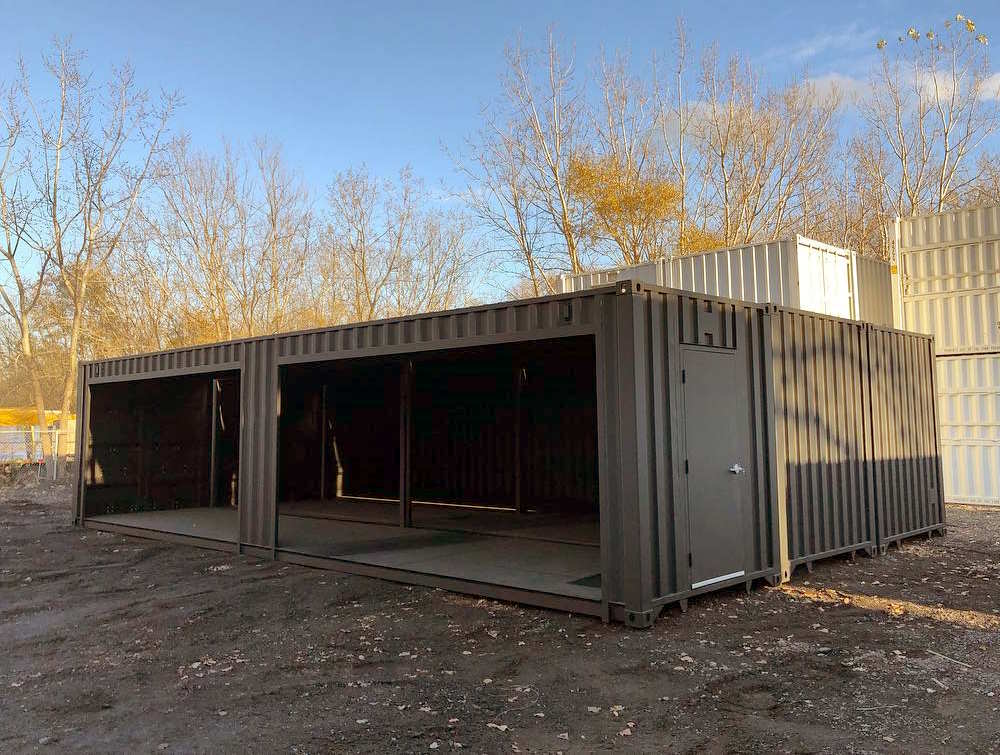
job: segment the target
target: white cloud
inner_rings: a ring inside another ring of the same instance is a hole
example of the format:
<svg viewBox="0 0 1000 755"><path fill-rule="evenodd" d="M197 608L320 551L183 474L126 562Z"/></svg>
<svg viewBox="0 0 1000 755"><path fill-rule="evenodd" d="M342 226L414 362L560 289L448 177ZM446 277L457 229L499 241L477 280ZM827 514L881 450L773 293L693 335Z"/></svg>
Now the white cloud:
<svg viewBox="0 0 1000 755"><path fill-rule="evenodd" d="M761 57L764 61L779 60L805 66L821 55L838 60L860 49L874 49L875 39L875 30L863 29L857 22L837 30L829 30L818 33L790 44L774 48Z"/></svg>
<svg viewBox="0 0 1000 755"><path fill-rule="evenodd" d="M872 88L870 83L864 79L836 72L831 72L820 76L808 78L808 82L814 86L820 95L831 96L835 90L841 94L845 102L851 102Z"/></svg>
<svg viewBox="0 0 1000 755"><path fill-rule="evenodd" d="M1000 71L992 74L984 80L982 89L984 98L991 99L1000 100Z"/></svg>

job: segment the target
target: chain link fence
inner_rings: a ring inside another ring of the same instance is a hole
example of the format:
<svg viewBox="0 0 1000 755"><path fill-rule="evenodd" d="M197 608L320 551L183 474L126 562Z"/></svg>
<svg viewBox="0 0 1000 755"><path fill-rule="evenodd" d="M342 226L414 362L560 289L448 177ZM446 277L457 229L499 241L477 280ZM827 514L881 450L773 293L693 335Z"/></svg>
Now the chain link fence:
<svg viewBox="0 0 1000 755"><path fill-rule="evenodd" d="M36 427L0 428L0 475L7 477L35 474L37 479L60 480L68 476L76 458L75 432L53 429L41 430Z"/></svg>

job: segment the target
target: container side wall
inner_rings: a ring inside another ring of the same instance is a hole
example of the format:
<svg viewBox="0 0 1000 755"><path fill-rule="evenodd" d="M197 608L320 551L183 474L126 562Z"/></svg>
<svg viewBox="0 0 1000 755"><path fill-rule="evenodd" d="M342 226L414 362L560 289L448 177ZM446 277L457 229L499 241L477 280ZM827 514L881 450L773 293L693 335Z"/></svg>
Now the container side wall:
<svg viewBox="0 0 1000 755"><path fill-rule="evenodd" d="M949 502L977 504L1000 505L1000 354L937 358L936 366L945 500Z"/></svg>
<svg viewBox="0 0 1000 755"><path fill-rule="evenodd" d="M907 329L935 335L938 355L1000 351L1000 207L984 207L900 220L898 249L903 325Z"/></svg>
<svg viewBox="0 0 1000 755"><path fill-rule="evenodd" d="M785 458L777 460L782 488L779 497L786 510L789 565L793 566L838 553L874 547L869 481L866 414L867 357L864 324L783 310L772 313L773 373L775 397L775 431Z"/></svg>
<svg viewBox="0 0 1000 755"><path fill-rule="evenodd" d="M769 351L766 308L645 288L636 296L635 323L635 370L640 506L649 509L640 516L642 547L650 550L652 571L647 574L654 591L654 602L662 604L690 594L688 511L683 430L684 412L680 356L682 345L735 352L746 368L746 383L739 385L739 405L745 407L746 415L733 418L734 422L745 422L751 439L748 450L743 529L745 534L746 580L777 574L777 549L770 464L773 452L768 418L769 386L762 359Z"/></svg>
<svg viewBox="0 0 1000 755"><path fill-rule="evenodd" d="M888 327L893 327L893 302L892 279L890 266L884 261L858 254L854 258L857 288L855 299L858 320Z"/></svg>
<svg viewBox="0 0 1000 755"><path fill-rule="evenodd" d="M799 236L794 238L747 245L660 260L656 262L576 275L562 276L560 283L563 293L576 292L626 279L697 293L757 303L768 303L854 319L868 320L881 325L892 325L892 298L889 268L885 262L859 256L854 252Z"/></svg>
<svg viewBox="0 0 1000 755"><path fill-rule="evenodd" d="M906 329L935 336L941 355L1000 352L1000 290L954 292L922 296L909 294L904 283L903 316Z"/></svg>
<svg viewBox="0 0 1000 755"><path fill-rule="evenodd" d="M759 303L774 302L798 307L798 288L793 279L793 269L795 249L794 242L782 240L675 258L661 262L662 273L659 281L660 285L704 294Z"/></svg>
<svg viewBox="0 0 1000 755"><path fill-rule="evenodd" d="M922 532L944 528L944 501L942 488L936 401L934 390L934 355L932 340L922 336L868 326L868 347L870 362L874 448L874 474L878 544L882 546Z"/></svg>

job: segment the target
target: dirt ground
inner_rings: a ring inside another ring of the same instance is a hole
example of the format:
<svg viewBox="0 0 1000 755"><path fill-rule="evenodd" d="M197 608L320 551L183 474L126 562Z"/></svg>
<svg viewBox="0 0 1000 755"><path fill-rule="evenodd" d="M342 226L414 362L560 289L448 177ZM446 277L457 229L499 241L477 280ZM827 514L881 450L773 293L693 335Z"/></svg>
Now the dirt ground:
<svg viewBox="0 0 1000 755"><path fill-rule="evenodd" d="M687 614L671 608L646 632L579 617L249 558L72 528L66 489L0 490L0 750L171 751L366 752L421 751L524 752L648 751L673 752L1000 752L1000 513L949 506L949 536L912 542L882 558L836 559L798 573L789 587L727 592L693 601Z"/></svg>

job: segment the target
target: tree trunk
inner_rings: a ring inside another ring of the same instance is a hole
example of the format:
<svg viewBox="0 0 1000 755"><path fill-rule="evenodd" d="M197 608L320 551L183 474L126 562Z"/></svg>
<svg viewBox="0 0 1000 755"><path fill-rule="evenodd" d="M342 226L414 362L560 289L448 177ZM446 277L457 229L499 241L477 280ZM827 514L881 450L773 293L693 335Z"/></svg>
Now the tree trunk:
<svg viewBox="0 0 1000 755"><path fill-rule="evenodd" d="M34 405L41 438L43 455L51 473L52 469L52 454L51 437L47 432L47 422L45 410L44 398L27 322L22 320L20 329L21 333L20 340L21 350L27 362L31 384ZM33 440L29 452L33 461L35 449Z"/></svg>
<svg viewBox="0 0 1000 755"><path fill-rule="evenodd" d="M60 409L59 428L60 432L67 432L69 424L69 418L75 392L79 361L79 345L82 329L83 312L82 307L83 295L87 283L81 282L80 287L81 295L75 300L71 329L67 369L64 378L62 397ZM81 417L76 421L82 421Z"/></svg>

